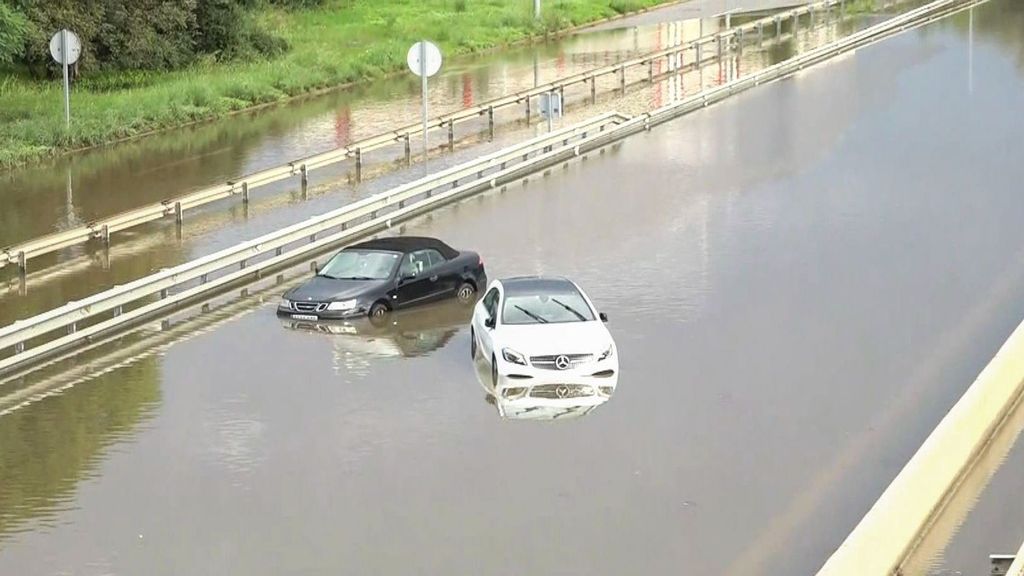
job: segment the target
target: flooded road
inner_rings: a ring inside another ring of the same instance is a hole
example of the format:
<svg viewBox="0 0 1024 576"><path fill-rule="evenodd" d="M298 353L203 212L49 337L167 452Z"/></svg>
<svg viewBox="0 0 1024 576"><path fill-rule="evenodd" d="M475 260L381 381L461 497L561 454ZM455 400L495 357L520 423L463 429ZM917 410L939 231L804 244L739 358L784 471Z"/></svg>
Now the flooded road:
<svg viewBox="0 0 1024 576"><path fill-rule="evenodd" d="M488 398L469 359L468 310L444 306L397 318L393 329L340 328L335 333L283 322L274 315L275 299L301 272L251 288L240 310L154 351L139 353L19 404L5 401L35 382L0 384L0 573L21 575L350 573L505 574L811 574L839 544L1024 315L1024 164L1024 77L1022 4L995 0L977 10L971 48L967 14L898 37L655 129L551 176L449 207L409 224L404 232L437 236L483 254L490 276L561 273L577 280L610 318L622 369L617 391L606 404L570 420L524 421L502 417ZM143 339L116 345L117 352L148 341ZM153 346L163 333L151 327Z"/></svg>
<svg viewBox="0 0 1024 576"><path fill-rule="evenodd" d="M91 150L0 175L0 205L9 208L0 212L0 246L5 246L224 181L240 175L278 165L416 122L420 119L420 83L412 74L402 73L390 78L237 116L219 122L173 131L128 143ZM464 108L570 74L610 64L665 46L665 20L627 29L628 19L606 29L587 31L542 45L520 47L484 55L451 58L431 85L429 99L432 114L436 115ZM715 31L721 24L709 18L706 31ZM687 19L697 15L692 9L686 12Z"/></svg>
<svg viewBox="0 0 1024 576"><path fill-rule="evenodd" d="M309 194L303 195L294 181L257 189L248 207L230 199L187 213L184 227L179 231L171 218L117 234L109 251L96 244L79 246L31 261L29 273L23 283L12 266L0 272L0 326L108 288L250 238L421 176L425 167L418 165L409 170L379 171L389 160L388 152L380 152L371 159L378 171L375 177L355 185L351 180L350 164L313 172ZM608 91L601 94L596 103L590 103L589 89L581 84L566 91L567 113L554 127L565 126L611 110L634 114L676 101L705 87L714 86L792 56L796 52L828 42L877 20L869 16L851 16L842 20L836 11L831 19L818 18L812 28L806 17L795 38L785 30L781 43L769 39L760 47L752 40L742 51L706 64L698 71L671 73L692 62L692 54L675 62L659 61L654 73L665 75L655 84L646 84L646 69L631 70L628 80L637 83L624 94L612 91L616 80L606 78ZM491 140L485 136L460 144L454 152L431 159L429 168L461 162L541 133L547 128L535 122L529 126L515 122L523 111L505 111L507 123ZM658 45L667 46L699 35L699 22L685 19L648 27L641 37L657 36ZM622 30L586 34L596 47L608 47ZM478 126L459 126L460 134L487 129L485 120ZM272 145L267 150L267 155L255 154L267 163L276 162ZM532 75L530 65L524 65L518 72ZM282 141L303 140L296 133ZM108 165L104 174L119 173ZM18 222L29 222L32 218L14 218ZM597 64L586 60L586 69ZM613 40L594 40L605 35ZM302 108L315 107L314 101ZM612 52L620 57L629 53ZM705 32L713 28L707 22ZM252 142L263 141L253 136Z"/></svg>

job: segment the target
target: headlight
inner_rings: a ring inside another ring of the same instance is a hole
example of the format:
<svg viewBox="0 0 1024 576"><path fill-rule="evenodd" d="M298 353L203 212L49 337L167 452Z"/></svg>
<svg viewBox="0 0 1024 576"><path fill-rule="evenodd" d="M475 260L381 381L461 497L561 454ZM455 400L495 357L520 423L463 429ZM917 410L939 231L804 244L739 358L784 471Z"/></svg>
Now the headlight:
<svg viewBox="0 0 1024 576"><path fill-rule="evenodd" d="M505 399L513 400L518 399L526 395L527 388L523 387L513 387L511 388L507 388L503 390L502 395Z"/></svg>
<svg viewBox="0 0 1024 576"><path fill-rule="evenodd" d="M350 299L350 300L330 302L326 310L333 311L345 311L350 310L355 308L357 304L357 299Z"/></svg>
<svg viewBox="0 0 1024 576"><path fill-rule="evenodd" d="M509 348L504 348L502 351L502 355L505 360L512 363L525 366L527 365L525 357L521 354Z"/></svg>
<svg viewBox="0 0 1024 576"><path fill-rule="evenodd" d="M280 306L287 308L291 308L292 304L292 303L289 299L282 297L281 299Z"/></svg>
<svg viewBox="0 0 1024 576"><path fill-rule="evenodd" d="M612 356L613 354L613 346L609 345L607 349L604 352L599 355L598 360L601 361L606 359Z"/></svg>

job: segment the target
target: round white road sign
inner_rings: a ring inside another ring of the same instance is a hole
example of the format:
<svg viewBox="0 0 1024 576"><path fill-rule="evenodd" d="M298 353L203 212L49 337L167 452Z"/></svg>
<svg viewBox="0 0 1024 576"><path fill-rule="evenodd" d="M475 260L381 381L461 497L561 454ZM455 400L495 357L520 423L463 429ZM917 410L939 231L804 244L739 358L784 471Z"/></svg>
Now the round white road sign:
<svg viewBox="0 0 1024 576"><path fill-rule="evenodd" d="M62 30L54 34L49 43L50 52L52 56L58 64L66 64L71 65L78 61L81 51L81 44L79 38L72 31ZM62 33L66 33L66 62L64 51L62 45Z"/></svg>
<svg viewBox="0 0 1024 576"><path fill-rule="evenodd" d="M442 63L442 56L438 47L434 44L428 41L418 42L411 47L407 55L407 62L410 69L415 75L421 75L421 44L426 57L425 60L425 72L427 77L431 77L439 71Z"/></svg>

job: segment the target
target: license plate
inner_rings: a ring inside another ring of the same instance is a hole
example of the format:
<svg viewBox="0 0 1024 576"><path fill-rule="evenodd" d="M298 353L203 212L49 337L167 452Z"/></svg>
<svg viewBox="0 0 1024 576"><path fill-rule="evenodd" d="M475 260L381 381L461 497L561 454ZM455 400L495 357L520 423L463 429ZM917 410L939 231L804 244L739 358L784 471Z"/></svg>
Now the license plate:
<svg viewBox="0 0 1024 576"><path fill-rule="evenodd" d="M291 317L298 320L307 320L314 321L318 320L318 316L314 315L297 314L293 314Z"/></svg>

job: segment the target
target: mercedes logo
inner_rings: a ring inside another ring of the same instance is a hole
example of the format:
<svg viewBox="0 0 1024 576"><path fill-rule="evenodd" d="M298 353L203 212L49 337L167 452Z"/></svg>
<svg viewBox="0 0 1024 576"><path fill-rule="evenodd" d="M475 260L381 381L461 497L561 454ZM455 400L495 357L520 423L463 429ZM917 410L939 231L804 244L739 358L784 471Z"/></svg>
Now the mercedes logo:
<svg viewBox="0 0 1024 576"><path fill-rule="evenodd" d="M561 385L556 388L555 392L558 397L563 399L567 397L569 393L569 388L565 385Z"/></svg>
<svg viewBox="0 0 1024 576"><path fill-rule="evenodd" d="M568 357L564 355L559 355L561 356L556 357L554 362L556 367L560 370L564 370L569 368L571 363Z"/></svg>

